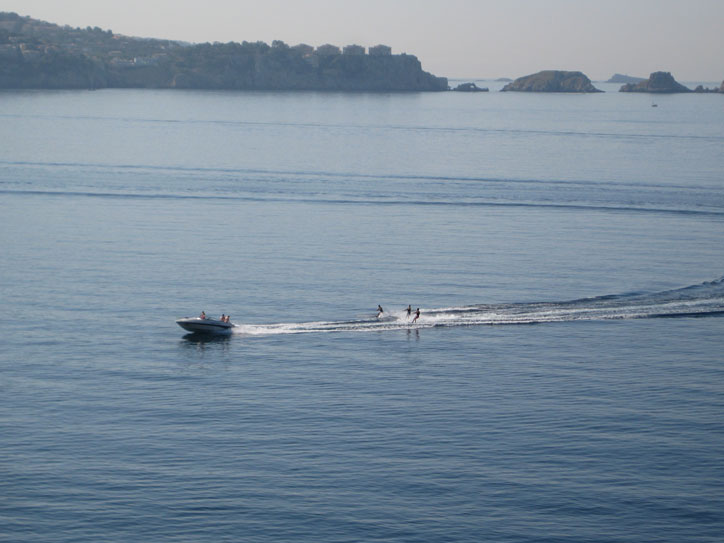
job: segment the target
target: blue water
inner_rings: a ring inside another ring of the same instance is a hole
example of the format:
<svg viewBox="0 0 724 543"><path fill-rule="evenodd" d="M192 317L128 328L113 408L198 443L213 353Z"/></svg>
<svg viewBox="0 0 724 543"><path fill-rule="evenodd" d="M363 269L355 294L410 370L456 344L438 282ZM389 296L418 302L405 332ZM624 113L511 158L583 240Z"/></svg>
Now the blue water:
<svg viewBox="0 0 724 543"><path fill-rule="evenodd" d="M0 540L13 542L242 541L564 542L721 541L724 524L724 105L721 95L649 96L608 93L595 95L258 93L109 90L82 92L0 92L0 298L4 312L0 350ZM213 316L228 313L237 326L229 337L211 339L187 335L173 321L203 311ZM402 309L410 304L422 314L413 326ZM377 303L385 308L386 318L375 319Z"/></svg>

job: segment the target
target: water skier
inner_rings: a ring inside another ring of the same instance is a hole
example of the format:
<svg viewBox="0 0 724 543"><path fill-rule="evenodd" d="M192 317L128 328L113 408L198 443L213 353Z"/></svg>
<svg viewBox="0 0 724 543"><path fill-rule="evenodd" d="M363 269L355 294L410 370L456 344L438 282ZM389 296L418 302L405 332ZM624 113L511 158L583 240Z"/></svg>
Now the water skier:
<svg viewBox="0 0 724 543"><path fill-rule="evenodd" d="M383 307L382 309L381 305L378 305L377 312L378 310L377 318L381 318L380 317L384 312Z"/></svg>
<svg viewBox="0 0 724 543"><path fill-rule="evenodd" d="M410 318L412 310L411 309L411 305L408 305L408 309L407 307L406 311L408 319Z"/></svg>
<svg viewBox="0 0 724 543"><path fill-rule="evenodd" d="M417 308L414 319L413 318L412 323L414 323L419 319L420 315L420 310L421 309Z"/></svg>

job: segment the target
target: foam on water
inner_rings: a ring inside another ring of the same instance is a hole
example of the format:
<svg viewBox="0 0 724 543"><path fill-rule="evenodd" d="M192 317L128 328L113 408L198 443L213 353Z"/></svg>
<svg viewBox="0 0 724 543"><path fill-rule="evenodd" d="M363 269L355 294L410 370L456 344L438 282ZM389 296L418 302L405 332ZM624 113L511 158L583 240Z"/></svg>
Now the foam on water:
<svg viewBox="0 0 724 543"><path fill-rule="evenodd" d="M486 304L457 307L422 309L419 318L414 324L404 311L389 312L384 319L373 318L342 321L320 321L293 323L255 324L236 324L234 334L246 336L333 332L357 332L422 328L485 325L526 324L596 320L678 317L700 317L724 314L724 277L714 281L677 289L653 293L613 295L567 301L505 304Z"/></svg>

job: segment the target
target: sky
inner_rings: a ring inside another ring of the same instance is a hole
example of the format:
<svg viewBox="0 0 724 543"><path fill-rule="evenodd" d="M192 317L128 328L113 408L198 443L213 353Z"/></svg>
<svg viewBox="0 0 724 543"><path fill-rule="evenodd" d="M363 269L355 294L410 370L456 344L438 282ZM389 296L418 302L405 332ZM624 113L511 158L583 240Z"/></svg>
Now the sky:
<svg viewBox="0 0 724 543"><path fill-rule="evenodd" d="M97 26L120 34L195 42L264 41L282 40L290 45L305 43L315 46L326 44L390 45L394 53L416 54L426 71L450 78L515 78L545 69L580 70L594 80L604 80L617 73L646 77L653 71L669 71L677 80L721 82L724 78L724 58L721 41L724 30L724 0L357 0L77 0L0 0L0 11L9 11L58 24L76 27Z"/></svg>

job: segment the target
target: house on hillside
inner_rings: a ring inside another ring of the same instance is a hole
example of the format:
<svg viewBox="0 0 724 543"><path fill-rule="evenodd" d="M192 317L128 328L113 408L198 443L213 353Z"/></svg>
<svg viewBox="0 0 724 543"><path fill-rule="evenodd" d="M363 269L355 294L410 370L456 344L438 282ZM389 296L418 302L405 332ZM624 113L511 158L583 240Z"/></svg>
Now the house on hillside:
<svg viewBox="0 0 724 543"><path fill-rule="evenodd" d="M329 44L325 44L316 48L316 54L320 56L329 56L340 55L341 51L339 47Z"/></svg>
<svg viewBox="0 0 724 543"><path fill-rule="evenodd" d="M369 48L369 56L391 56L391 47L384 45L380 44Z"/></svg>
<svg viewBox="0 0 724 543"><path fill-rule="evenodd" d="M365 53L365 48L361 46L357 45L348 45L343 48L343 54L348 55L364 55Z"/></svg>

